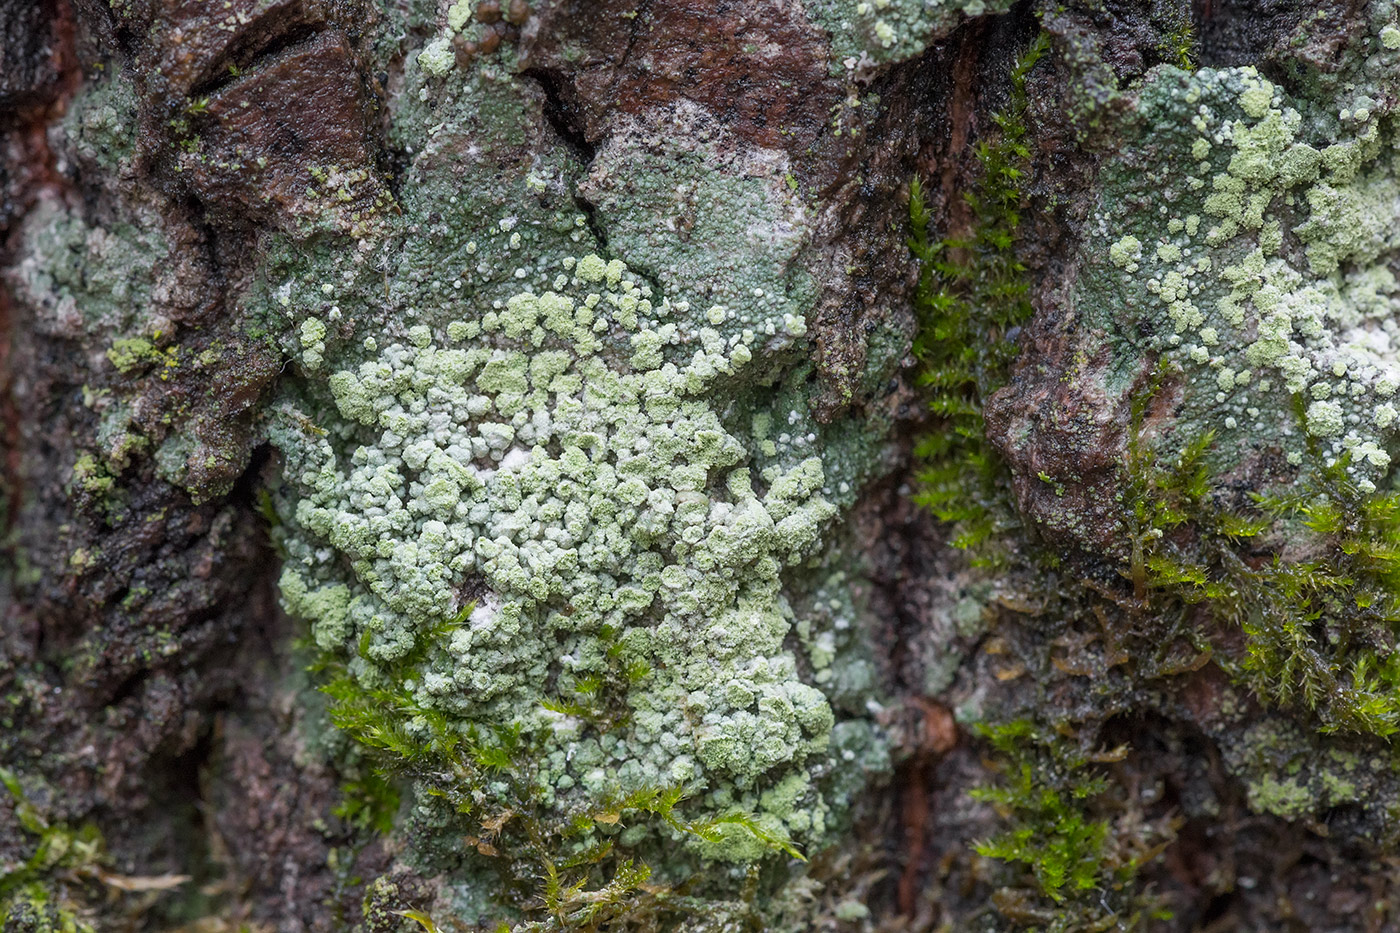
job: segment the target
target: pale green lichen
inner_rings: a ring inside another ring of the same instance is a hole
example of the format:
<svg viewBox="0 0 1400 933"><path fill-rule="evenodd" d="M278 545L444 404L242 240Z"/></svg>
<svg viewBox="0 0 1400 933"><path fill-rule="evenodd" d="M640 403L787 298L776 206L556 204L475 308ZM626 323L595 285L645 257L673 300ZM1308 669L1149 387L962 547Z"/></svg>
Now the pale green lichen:
<svg viewBox="0 0 1400 933"><path fill-rule="evenodd" d="M447 26L453 32L459 32L464 28L471 18L474 5L473 0L457 0L449 9L447 15Z"/></svg>
<svg viewBox="0 0 1400 933"><path fill-rule="evenodd" d="M311 641L344 691L362 698L383 687L461 735L515 735L509 781L407 769L411 803L400 815L411 861L484 898L501 892L452 840L483 829L443 800L448 796L506 809L522 804L551 832L632 789L683 788L685 819L731 818L698 837L658 820L633 820L609 839L671 880L687 877L701 859L750 860L774 851L773 838L811 847L831 839L871 772L886 765L865 619L853 596L861 571L840 548L839 515L883 468L888 415L878 408L817 422L806 318L816 298L810 212L769 152L727 135L688 104L668 112L666 125L621 128L585 167L543 119L538 91L513 73L509 44L439 78L411 59L388 136L413 158L404 173L393 230L345 249L316 239L273 250L253 298L277 326L300 379L284 382L273 437L287 468L277 499L287 557L281 588L287 608L311 623ZM862 378L883 386L908 346L897 333ZM424 720L403 714L414 742L431 742ZM739 875L724 867L706 874L706 884Z"/></svg>
<svg viewBox="0 0 1400 933"><path fill-rule="evenodd" d="M616 134L597 153L581 190L597 208L611 251L670 295L705 296L694 310L717 319L710 325L728 338L746 335L745 343L779 334L797 338L806 333L804 313L817 296L813 279L794 260L807 244L810 222L808 206L782 181L787 155L771 150L747 151L695 105L672 107L661 126L641 122ZM658 239L653 233L679 218L685 218L685 237ZM719 241L731 247L719 255L713 247ZM723 203L725 210L708 209Z"/></svg>
<svg viewBox="0 0 1400 933"><path fill-rule="evenodd" d="M1267 717L1249 724L1239 723L1232 727L1235 740L1225 746L1223 759L1226 769L1243 782L1251 809L1287 819L1306 819L1330 807L1384 807L1391 780L1389 754L1377 759L1342 748L1324 748L1295 724L1282 718Z"/></svg>
<svg viewBox="0 0 1400 933"><path fill-rule="evenodd" d="M1307 398L1306 434L1319 439L1330 462L1349 454L1349 469L1363 489L1376 487L1397 441L1395 424L1382 407L1400 377L1400 333L1395 322L1400 286L1390 265L1400 246L1400 136L1373 96L1354 90L1340 120L1310 101L1290 97L1250 67L1188 72L1162 67L1150 75L1139 94L1138 110L1150 134L1142 150L1147 161L1123 172L1109 171L1098 220L1102 231L1093 247L1107 271L1081 280L1083 308L1132 308L1154 323L1146 328L1148 349L1182 365L1188 382L1183 414L1240 441L1301 455L1304 441L1290 395ZM1134 206L1148 191L1165 216L1159 222Z"/></svg>
<svg viewBox="0 0 1400 933"><path fill-rule="evenodd" d="M1313 796L1306 787L1292 779L1280 779L1266 775L1249 784L1248 798L1251 808L1258 812L1269 813L1289 819L1295 819L1306 815L1314 801Z"/></svg>
<svg viewBox="0 0 1400 933"><path fill-rule="evenodd" d="M153 305L152 296L173 279L173 264L165 261L170 249L155 218L127 218L105 225L90 224L47 197L40 200L25 221L21 246L23 257L17 267L16 284L22 295L53 321L48 327L106 329L119 333L139 329L141 312ZM64 257L66 261L56 262L52 257Z"/></svg>
<svg viewBox="0 0 1400 933"><path fill-rule="evenodd" d="M1140 241L1129 233L1111 246L1109 253L1111 261L1119 267L1129 272L1135 272L1139 267L1137 261L1142 256L1142 246Z"/></svg>
<svg viewBox="0 0 1400 933"><path fill-rule="evenodd" d="M1334 437L1340 435L1345 428L1345 419L1343 411L1339 404L1327 401L1314 401L1308 408L1306 416L1308 432L1316 437Z"/></svg>
<svg viewBox="0 0 1400 933"><path fill-rule="evenodd" d="M379 664L401 658L422 631L449 620L473 597L478 609L435 653L414 690L419 703L471 722L518 726L558 747L541 779L561 797L662 784L703 788L705 806L718 812L742 803L796 838L820 838L829 805L813 787L810 768L828 748L834 718L823 693L803 681L784 640L797 621L782 594L781 571L813 552L836 509L823 494L825 476L817 456L757 475L744 464L750 454L705 399L715 381L741 374L761 343L751 334L725 338L709 327L691 328L620 265L589 254L577 262L556 291L520 293L453 330L480 334L464 348L435 345L424 328L353 370L334 373L329 383L341 415L370 432L345 455L326 440L283 444L302 455L288 467L301 489L282 587L289 610L314 620L313 635L320 646L362 645L356 674L372 687ZM584 723L543 708L541 685L614 677L616 663L650 672L628 694L629 726L590 738ZM753 857L763 848L741 834L718 856ZM303 325L302 342L325 332ZM287 431L303 420L288 410Z"/></svg>
<svg viewBox="0 0 1400 933"><path fill-rule="evenodd" d="M431 41L417 56L417 63L426 72L436 77L441 77L447 74L453 67L455 63L455 56L451 46L450 39L444 36L439 36Z"/></svg>
<svg viewBox="0 0 1400 933"><path fill-rule="evenodd" d="M327 331L325 324L317 318L309 317L303 321L299 329L299 339L302 350L302 361L310 369L317 369L321 365L326 347L325 342Z"/></svg>

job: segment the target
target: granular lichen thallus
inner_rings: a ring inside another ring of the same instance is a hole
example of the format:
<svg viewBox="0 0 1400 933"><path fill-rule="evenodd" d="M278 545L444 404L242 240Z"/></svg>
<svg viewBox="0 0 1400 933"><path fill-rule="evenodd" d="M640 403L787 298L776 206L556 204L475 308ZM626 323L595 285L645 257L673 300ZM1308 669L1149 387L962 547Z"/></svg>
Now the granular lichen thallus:
<svg viewBox="0 0 1400 933"><path fill-rule="evenodd" d="M1111 274L1095 272L1084 279L1090 307L1118 307L1152 324L1147 349L1181 365L1189 386L1184 414L1192 420L1211 418L1224 450L1244 441L1279 445L1291 465L1302 463L1307 435L1321 442L1331 461L1350 453L1349 471L1364 490L1374 490L1386 472L1397 424L1394 398L1400 378L1393 342L1396 324L1390 311L1398 286L1388 260L1395 247L1396 133L1377 102L1361 94L1337 115L1289 97L1250 67L1188 73L1164 68L1142 89L1139 108L1145 122L1173 128L1156 136L1160 172L1109 172L1094 239ZM1152 188L1159 213L1137 209L1143 176L1166 180ZM1291 398L1304 399L1304 424L1296 424Z"/></svg>
<svg viewBox="0 0 1400 933"><path fill-rule="evenodd" d="M824 694L804 681L784 640L795 622L779 581L782 570L812 552L837 509L824 497L820 458L755 475L743 444L726 430L710 400L713 384L742 372L767 343L801 332L800 320L725 337L711 326L693 327L616 262L589 255L564 261L550 291L518 293L498 309L465 307L440 342L421 324L353 370L334 372L328 382L345 427L328 435L284 440L288 475L301 491L288 525L282 589L288 610L312 621L316 646L344 654L353 675L369 689L380 685L390 665L474 601L474 607L432 645L409 685L416 704L466 726L509 727L540 744L533 782L561 812L584 801L653 786L685 787L703 813L752 812L766 832L805 841L821 837L827 805L812 788L809 768L826 753L835 719ZM707 855L746 860L768 851L761 835L735 823L720 841L697 839ZM596 728L582 708L549 701L553 695L619 705L609 728ZM305 432L308 421L289 403L280 414L283 434Z"/></svg>
<svg viewBox="0 0 1400 933"><path fill-rule="evenodd" d="M808 205L750 146L717 130L643 135L682 154L612 138L584 165L550 130L539 94L490 62L456 65L435 40L406 66L410 85L390 134L414 155L397 206L348 252L320 240L274 252L258 290L296 363L273 405L269 438L282 456L283 482L272 497L286 559L280 583L285 608L306 623L342 759L369 798L354 804L405 844L404 860L476 896L531 912L554 884L635 889L622 865L706 897L744 884L750 862L803 856L837 840L858 788L888 761L862 632L839 528L860 487L882 469L888 421L861 413L817 423L807 316L817 300ZM701 215L683 238L673 233L679 164ZM892 350L869 363L871 385L899 364ZM440 39L466 28L456 6ZM668 120L702 119L698 107L682 105ZM520 139L536 139L538 154L521 158Z"/></svg>

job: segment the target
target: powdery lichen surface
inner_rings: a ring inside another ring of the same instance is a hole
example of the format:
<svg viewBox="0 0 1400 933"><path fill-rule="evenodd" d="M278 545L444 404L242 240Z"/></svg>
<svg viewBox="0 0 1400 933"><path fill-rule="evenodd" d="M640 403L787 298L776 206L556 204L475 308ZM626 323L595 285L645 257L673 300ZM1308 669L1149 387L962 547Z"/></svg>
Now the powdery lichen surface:
<svg viewBox="0 0 1400 933"><path fill-rule="evenodd" d="M779 155L726 136L696 106L680 105L669 118L674 147L658 159L647 144L606 146L584 167L541 118L541 94L505 68L433 59L433 44L409 64L409 87L390 131L413 156L397 215L353 249L276 252L256 297L286 334L303 376L277 404L273 439L285 457L283 598L289 611L310 621L317 649L344 662L361 688L399 687L464 734L519 733L530 753L523 769L541 805L558 820L639 788L683 787L687 820L741 814L764 832L808 847L828 841L868 771L883 767L883 743L870 717L872 677L849 586L859 578L832 542L859 486L880 470L884 420L852 415L821 425L811 415L806 310L814 300L810 220ZM685 837L700 857L745 861L771 850L763 837L735 822L708 841ZM620 840L632 846L674 830L638 822ZM390 675L412 653L415 666L405 683L388 684ZM574 191L593 199L593 218L577 212ZM425 795L415 818L439 820ZM617 258L600 259L599 229Z"/></svg>

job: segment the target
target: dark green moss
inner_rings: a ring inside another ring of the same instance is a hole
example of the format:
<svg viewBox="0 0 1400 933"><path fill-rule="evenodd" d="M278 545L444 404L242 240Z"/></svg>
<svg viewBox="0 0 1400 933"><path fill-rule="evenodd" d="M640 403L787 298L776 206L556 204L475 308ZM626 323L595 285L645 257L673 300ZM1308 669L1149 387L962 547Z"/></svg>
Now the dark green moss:
<svg viewBox="0 0 1400 933"><path fill-rule="evenodd" d="M1168 25L1162 36L1158 49L1166 62L1187 71L1195 70L1198 51L1197 42L1191 8L1186 5L1181 5L1171 11L1167 18Z"/></svg>
<svg viewBox="0 0 1400 933"><path fill-rule="evenodd" d="M1001 782L973 790L974 798L992 802L1008 814L1009 829L975 846L979 855L1023 864L1031 870L1042 893L1060 904L1068 895L1097 888L1104 873L1105 845L1108 833L1107 821L1087 818L1081 803L1106 791L1107 782L1089 769L1087 759L1066 752L1064 743L1042 741L1030 721L1020 720L978 729L980 735L988 741L1000 758Z"/></svg>
<svg viewBox="0 0 1400 933"><path fill-rule="evenodd" d="M1089 754L1067 726L1050 729L1025 718L1002 723L975 727L975 732L991 746L990 764L998 779L972 791L974 797L994 804L1004 826L1001 832L975 845L976 853L1020 869L1006 880L1025 883L1002 889L992 900L999 913L1020 925L1032 922L1037 929L1067 933L1073 931L1141 929L1144 920L1169 918L1153 894L1138 882L1139 870L1163 848L1161 834L1171 826L1148 827L1126 814L1122 791L1111 782L1104 763L1121 760L1127 748Z"/></svg>

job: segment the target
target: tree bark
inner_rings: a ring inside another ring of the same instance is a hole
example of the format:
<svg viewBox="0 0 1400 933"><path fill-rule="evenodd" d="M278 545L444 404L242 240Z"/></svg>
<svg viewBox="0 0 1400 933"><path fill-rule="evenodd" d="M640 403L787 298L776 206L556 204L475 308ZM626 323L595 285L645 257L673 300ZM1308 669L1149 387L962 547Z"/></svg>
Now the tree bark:
<svg viewBox="0 0 1400 933"><path fill-rule="evenodd" d="M5 930L223 930L1386 930L1400 927L1394 885L1400 528L1390 467L1396 428L1400 12L1392 0L749 0L226 0L0 0L0 731L0 925Z"/></svg>

